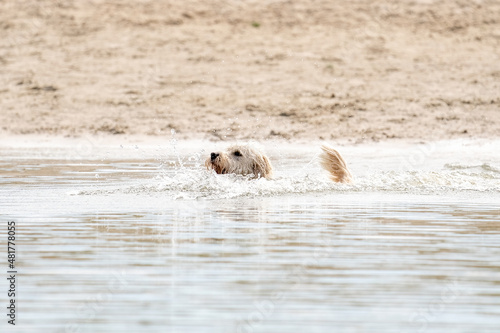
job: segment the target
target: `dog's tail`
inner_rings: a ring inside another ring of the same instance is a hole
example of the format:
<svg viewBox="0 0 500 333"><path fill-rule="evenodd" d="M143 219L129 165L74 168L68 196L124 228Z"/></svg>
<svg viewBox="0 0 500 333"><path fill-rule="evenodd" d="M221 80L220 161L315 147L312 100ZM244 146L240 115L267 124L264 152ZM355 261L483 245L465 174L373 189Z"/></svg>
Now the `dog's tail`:
<svg viewBox="0 0 500 333"><path fill-rule="evenodd" d="M341 155L334 149L323 144L321 148L323 152L320 157L322 167L330 173L330 177L334 182L345 183L350 183L353 181L351 173L347 167L345 162Z"/></svg>

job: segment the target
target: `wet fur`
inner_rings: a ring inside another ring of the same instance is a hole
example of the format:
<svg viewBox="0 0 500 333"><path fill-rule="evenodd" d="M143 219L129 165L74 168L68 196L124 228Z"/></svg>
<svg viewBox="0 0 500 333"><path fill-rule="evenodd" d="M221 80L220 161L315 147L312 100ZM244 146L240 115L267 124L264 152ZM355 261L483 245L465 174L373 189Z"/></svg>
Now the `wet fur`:
<svg viewBox="0 0 500 333"><path fill-rule="evenodd" d="M235 145L230 147L224 152L217 152L218 155L216 159L212 160L210 156L206 161L205 164L208 169L213 169L218 174L224 174L231 173L245 175L251 175L256 178L262 177L267 179L271 179L273 175L273 168L269 160L265 155L255 148L245 145ZM239 152L242 156L236 156L234 152Z"/></svg>
<svg viewBox="0 0 500 333"><path fill-rule="evenodd" d="M334 149L325 145L320 148L324 151L320 157L320 162L322 167L329 172L331 180L335 182L342 183L352 183L353 179L352 175L349 170L344 160L340 154Z"/></svg>
<svg viewBox="0 0 500 333"><path fill-rule="evenodd" d="M210 157L206 160L205 165L209 170L212 169L218 174L226 174L231 173L245 175L250 175L254 178L262 177L267 179L271 179L273 175L273 168L268 158L264 153L253 147L246 145L233 145L223 152L215 152L219 155L214 159ZM321 166L330 173L330 179L335 182L342 183L350 183L354 180L342 156L333 148L324 145L320 148L324 151L320 157Z"/></svg>

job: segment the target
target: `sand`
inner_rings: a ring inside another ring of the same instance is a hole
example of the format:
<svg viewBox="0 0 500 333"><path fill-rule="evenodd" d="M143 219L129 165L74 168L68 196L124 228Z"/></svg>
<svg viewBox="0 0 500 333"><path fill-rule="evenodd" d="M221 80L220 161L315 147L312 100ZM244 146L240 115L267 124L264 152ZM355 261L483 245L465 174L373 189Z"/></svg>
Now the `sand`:
<svg viewBox="0 0 500 333"><path fill-rule="evenodd" d="M224 140L340 140L355 142L406 139L427 141L463 138L497 138L500 134L500 1L477 0L461 1L336 1L328 0L266 1L221 0L47 1L0 1L0 134L4 136L25 134L76 137L87 135L125 135L170 136L173 130L179 139Z"/></svg>

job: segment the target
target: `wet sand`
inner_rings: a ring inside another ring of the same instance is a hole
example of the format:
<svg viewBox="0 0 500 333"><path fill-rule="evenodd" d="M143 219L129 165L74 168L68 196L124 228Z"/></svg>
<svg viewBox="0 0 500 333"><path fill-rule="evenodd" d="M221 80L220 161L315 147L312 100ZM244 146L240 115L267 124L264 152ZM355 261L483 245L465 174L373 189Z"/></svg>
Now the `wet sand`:
<svg viewBox="0 0 500 333"><path fill-rule="evenodd" d="M500 1L494 1L329 1L172 1L96 1L42 1L0 2L0 135L29 134L78 137L97 134L167 136L175 129L178 139L225 140L259 140L282 139L294 141L337 140L356 142L400 139L431 140L498 137L500 128Z"/></svg>

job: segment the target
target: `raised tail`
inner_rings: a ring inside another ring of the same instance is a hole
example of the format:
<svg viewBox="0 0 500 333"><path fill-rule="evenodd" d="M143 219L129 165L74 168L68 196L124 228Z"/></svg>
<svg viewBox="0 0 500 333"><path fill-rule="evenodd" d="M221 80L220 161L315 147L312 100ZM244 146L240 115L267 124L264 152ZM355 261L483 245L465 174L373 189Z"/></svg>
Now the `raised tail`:
<svg viewBox="0 0 500 333"><path fill-rule="evenodd" d="M323 144L321 148L323 152L320 157L322 167L330 173L330 177L334 182L345 183L352 183L353 179L351 174L344 160L340 154L334 149Z"/></svg>

